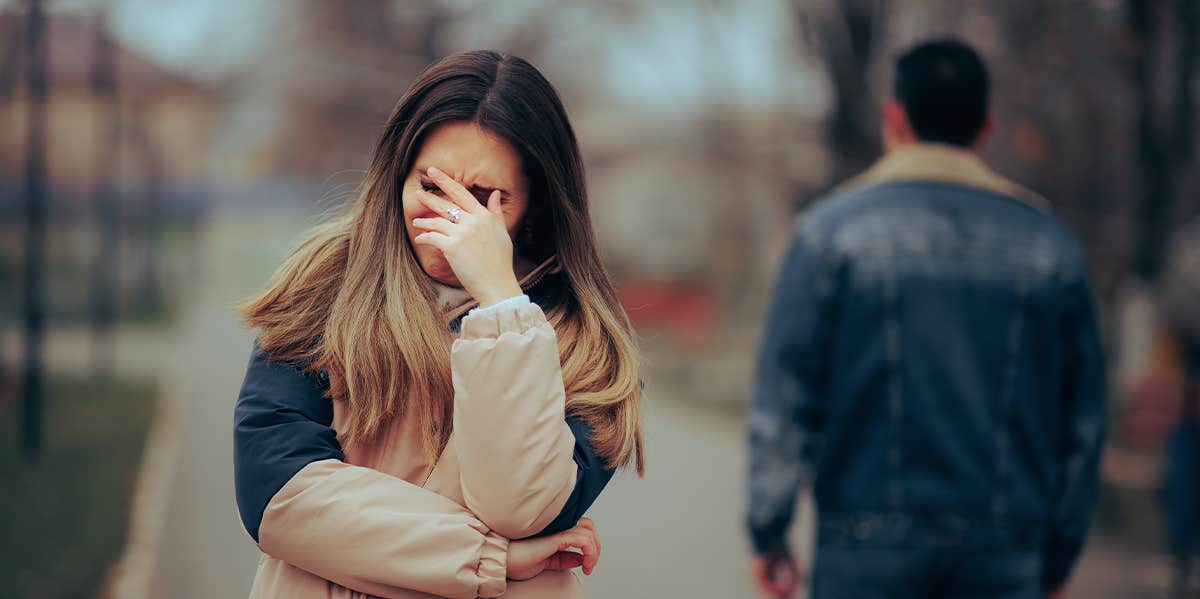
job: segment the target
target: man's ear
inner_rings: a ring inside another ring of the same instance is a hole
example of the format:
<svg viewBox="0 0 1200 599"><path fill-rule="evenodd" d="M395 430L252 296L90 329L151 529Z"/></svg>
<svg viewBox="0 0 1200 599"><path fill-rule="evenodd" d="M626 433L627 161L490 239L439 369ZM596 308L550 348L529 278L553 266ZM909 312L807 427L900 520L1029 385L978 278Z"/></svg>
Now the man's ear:
<svg viewBox="0 0 1200 599"><path fill-rule="evenodd" d="M982 125L971 145L971 149L977 152L981 152L986 144L990 139L993 133L995 121L994 113L989 110L986 114Z"/></svg>
<svg viewBox="0 0 1200 599"><path fill-rule="evenodd" d="M916 138L903 105L894 98L888 98L883 103L881 112L882 116L882 130L885 146L889 149L896 146L914 142Z"/></svg>

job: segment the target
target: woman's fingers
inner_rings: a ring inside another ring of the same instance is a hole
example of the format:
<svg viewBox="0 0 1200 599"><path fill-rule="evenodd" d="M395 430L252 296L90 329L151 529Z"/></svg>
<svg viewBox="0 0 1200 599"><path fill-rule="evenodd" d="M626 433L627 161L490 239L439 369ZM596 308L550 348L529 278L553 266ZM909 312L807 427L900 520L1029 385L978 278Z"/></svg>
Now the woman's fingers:
<svg viewBox="0 0 1200 599"><path fill-rule="evenodd" d="M560 541L559 551L571 548L578 548L583 554L582 564L584 573L590 575L599 558L599 549L597 545L596 536L593 531L577 526L577 527L564 532Z"/></svg>
<svg viewBox="0 0 1200 599"><path fill-rule="evenodd" d="M415 195L419 202L434 212L443 217L448 217L449 210L458 206L454 203L449 201L435 194L422 190L416 190Z"/></svg>
<svg viewBox="0 0 1200 599"><path fill-rule="evenodd" d="M476 213L484 209L474 195L457 181L436 167L428 167L427 173L431 180L445 193L447 198L468 213Z"/></svg>
<svg viewBox="0 0 1200 599"><path fill-rule="evenodd" d="M571 551L558 551L546 560L546 569L551 570L567 570L579 567L583 564L583 555L579 553Z"/></svg>
<svg viewBox="0 0 1200 599"><path fill-rule="evenodd" d="M501 192L498 190L493 190L489 195L486 205L488 211L498 216L503 217L501 197Z"/></svg>
<svg viewBox="0 0 1200 599"><path fill-rule="evenodd" d="M430 246L445 252L446 246L450 239L447 235L439 232L428 231L413 237L413 243L420 245Z"/></svg>
<svg viewBox="0 0 1200 599"><path fill-rule="evenodd" d="M449 235L455 226L452 222L445 218L418 218L413 220L413 226L424 231L432 231L444 234Z"/></svg>
<svg viewBox="0 0 1200 599"><path fill-rule="evenodd" d="M599 539L593 532L588 536L591 544L591 552L585 551L583 558L583 569L585 574L590 575L597 565L600 555Z"/></svg>
<svg viewBox="0 0 1200 599"><path fill-rule="evenodd" d="M581 518L580 522L576 527L590 540L594 547L594 551L591 555L590 565L586 567L589 571L594 568L599 559L601 552L601 543L599 535L594 522L589 518ZM585 563L589 560L585 559Z"/></svg>
<svg viewBox="0 0 1200 599"><path fill-rule="evenodd" d="M590 521L552 536L543 538L514 541L510 546L509 564L511 572L519 577L524 571L520 556L525 554L516 551L519 547L523 551L527 548L534 551L541 568L555 570L564 570L581 567L585 575L590 575L598 562L599 554L598 538L589 526L593 526Z"/></svg>
<svg viewBox="0 0 1200 599"><path fill-rule="evenodd" d="M593 520L589 518L583 517L578 522L577 526L583 527L591 531L595 537L598 553L602 552L602 544L600 536Z"/></svg>

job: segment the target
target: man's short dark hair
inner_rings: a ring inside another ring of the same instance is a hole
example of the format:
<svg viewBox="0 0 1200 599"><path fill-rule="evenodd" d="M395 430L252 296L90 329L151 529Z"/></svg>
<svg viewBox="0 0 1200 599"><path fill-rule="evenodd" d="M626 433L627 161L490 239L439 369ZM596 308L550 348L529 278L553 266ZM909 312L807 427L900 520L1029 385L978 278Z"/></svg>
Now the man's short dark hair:
<svg viewBox="0 0 1200 599"><path fill-rule="evenodd" d="M894 86L894 98L903 106L916 136L922 141L946 143L965 147L972 144L983 128L988 113L989 76L983 61L974 50L962 42L952 39L939 39L922 43L905 52L897 59Z"/></svg>

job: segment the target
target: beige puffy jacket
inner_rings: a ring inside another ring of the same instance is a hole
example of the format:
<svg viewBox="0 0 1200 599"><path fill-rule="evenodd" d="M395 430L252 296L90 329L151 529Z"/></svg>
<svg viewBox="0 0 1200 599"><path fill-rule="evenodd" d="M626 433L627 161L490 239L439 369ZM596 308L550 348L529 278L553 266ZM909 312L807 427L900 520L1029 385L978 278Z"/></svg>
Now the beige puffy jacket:
<svg viewBox="0 0 1200 599"><path fill-rule="evenodd" d="M530 536L544 529L561 511L576 484L575 437L565 421L565 397L555 332L536 303L466 315L451 353L454 392L453 432L441 456L431 464L424 456L415 419L393 418L373 443L346 447L345 460L325 459L306 464L269 499L257 531L261 556L251 598L386 597L396 599L452 597L572 598L584 596L578 578L573 572L546 572L528 581L505 581L508 540ZM347 418L344 402L333 402L333 429L341 430ZM522 280L524 288L548 266L544 264Z"/></svg>

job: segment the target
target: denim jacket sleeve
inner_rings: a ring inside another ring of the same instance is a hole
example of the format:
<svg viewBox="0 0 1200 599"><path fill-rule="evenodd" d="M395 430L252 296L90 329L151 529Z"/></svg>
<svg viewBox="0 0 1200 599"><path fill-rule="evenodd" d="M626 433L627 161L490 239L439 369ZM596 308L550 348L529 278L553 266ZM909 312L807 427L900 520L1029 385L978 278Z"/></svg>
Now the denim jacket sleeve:
<svg viewBox="0 0 1200 599"><path fill-rule="evenodd" d="M754 550L761 555L784 552L786 531L792 519L797 493L811 478L821 439L824 410L822 394L827 362L826 353L831 335L835 269L821 236L811 221L800 220L785 256L771 299L757 357L756 377L748 425L749 460L747 498L747 526Z"/></svg>
<svg viewBox="0 0 1200 599"><path fill-rule="evenodd" d="M1062 321L1065 354L1063 362L1065 367L1062 395L1062 436L1059 443L1061 468L1051 525L1044 550L1043 588L1056 589L1065 583L1082 549L1096 498L1099 469L1107 424L1105 367L1092 296L1083 259L1079 258L1063 292L1066 303Z"/></svg>

